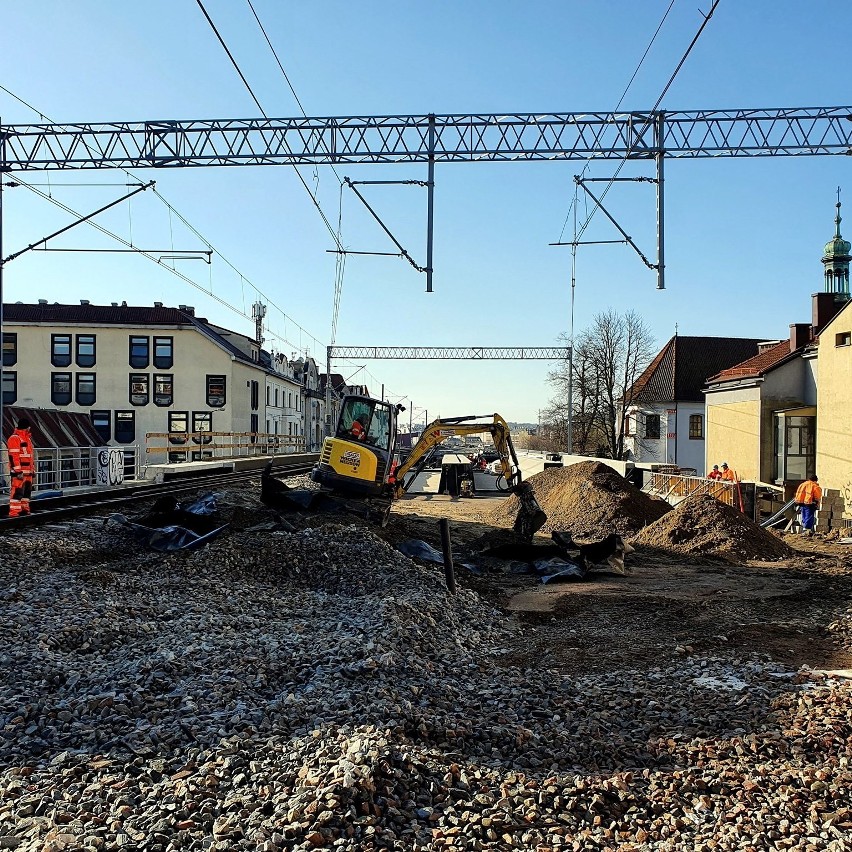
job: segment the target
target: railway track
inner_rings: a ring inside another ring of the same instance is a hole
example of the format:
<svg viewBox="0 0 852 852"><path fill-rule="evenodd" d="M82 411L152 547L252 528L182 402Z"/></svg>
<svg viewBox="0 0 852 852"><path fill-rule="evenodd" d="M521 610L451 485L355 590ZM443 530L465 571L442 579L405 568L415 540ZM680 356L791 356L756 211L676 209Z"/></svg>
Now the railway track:
<svg viewBox="0 0 852 852"><path fill-rule="evenodd" d="M163 483L83 493L32 501L32 515L14 518L0 517L0 534L33 526L39 526L70 517L118 510L135 502L172 495L231 486L247 480L260 478L262 467L249 470L234 471L182 478L176 478ZM310 472L314 461L302 458L273 466L273 475L277 477L297 476Z"/></svg>

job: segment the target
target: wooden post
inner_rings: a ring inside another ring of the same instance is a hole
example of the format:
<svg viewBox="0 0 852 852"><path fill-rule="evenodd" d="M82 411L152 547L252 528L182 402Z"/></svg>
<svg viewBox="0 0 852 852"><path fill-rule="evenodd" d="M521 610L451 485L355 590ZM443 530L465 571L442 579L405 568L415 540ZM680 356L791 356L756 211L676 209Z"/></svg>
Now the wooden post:
<svg viewBox="0 0 852 852"><path fill-rule="evenodd" d="M452 594L456 594L456 587L453 561L452 556L449 523L448 519L440 519L439 523L441 535L446 584L448 591Z"/></svg>

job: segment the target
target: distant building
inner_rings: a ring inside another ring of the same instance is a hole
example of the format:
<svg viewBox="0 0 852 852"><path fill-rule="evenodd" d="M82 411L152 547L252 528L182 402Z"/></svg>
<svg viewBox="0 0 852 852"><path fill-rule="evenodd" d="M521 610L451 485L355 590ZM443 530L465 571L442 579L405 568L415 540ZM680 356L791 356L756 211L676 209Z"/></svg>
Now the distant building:
<svg viewBox="0 0 852 852"><path fill-rule="evenodd" d="M702 390L708 377L757 353L760 343L758 339L705 337L675 335L665 345L629 390L626 397L631 400L624 422L625 448L633 462L673 464L696 470L699 476L705 473L705 402Z"/></svg>

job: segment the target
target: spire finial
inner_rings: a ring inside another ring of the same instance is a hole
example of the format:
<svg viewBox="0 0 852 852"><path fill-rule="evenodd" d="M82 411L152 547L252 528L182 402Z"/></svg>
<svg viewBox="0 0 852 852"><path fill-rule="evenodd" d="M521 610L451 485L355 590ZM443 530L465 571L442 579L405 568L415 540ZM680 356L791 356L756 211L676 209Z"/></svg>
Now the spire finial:
<svg viewBox="0 0 852 852"><path fill-rule="evenodd" d="M835 236L838 238L841 238L840 229L841 218L840 213L841 206L840 195L841 189L838 185L837 190L837 199L838 199L836 204L837 212L835 220L836 226L836 232Z"/></svg>

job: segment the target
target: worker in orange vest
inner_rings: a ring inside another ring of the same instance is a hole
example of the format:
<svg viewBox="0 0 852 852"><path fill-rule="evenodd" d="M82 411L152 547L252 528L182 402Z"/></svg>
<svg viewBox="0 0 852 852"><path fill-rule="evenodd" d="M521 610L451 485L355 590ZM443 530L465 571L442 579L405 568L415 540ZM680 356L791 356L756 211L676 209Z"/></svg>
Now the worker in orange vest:
<svg viewBox="0 0 852 852"><path fill-rule="evenodd" d="M350 433L355 440L364 441L366 437L366 429L364 424L365 416L360 414L352 423L350 427Z"/></svg>
<svg viewBox="0 0 852 852"><path fill-rule="evenodd" d="M721 470L721 479L724 481L736 482L737 478L735 472L731 469L729 467L726 462L723 462Z"/></svg>
<svg viewBox="0 0 852 852"><path fill-rule="evenodd" d="M801 521L804 535L813 535L815 523L815 513L819 506L822 494L821 488L818 484L818 477L814 474L799 485L795 497L795 502L801 513Z"/></svg>
<svg viewBox="0 0 852 852"><path fill-rule="evenodd" d="M35 467L33 446L29 420L23 417L18 420L17 427L8 439L7 443L11 480L11 486L9 508L9 517L16 517L30 514L30 501Z"/></svg>

